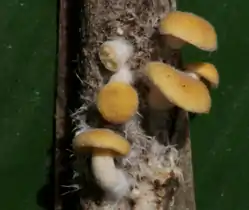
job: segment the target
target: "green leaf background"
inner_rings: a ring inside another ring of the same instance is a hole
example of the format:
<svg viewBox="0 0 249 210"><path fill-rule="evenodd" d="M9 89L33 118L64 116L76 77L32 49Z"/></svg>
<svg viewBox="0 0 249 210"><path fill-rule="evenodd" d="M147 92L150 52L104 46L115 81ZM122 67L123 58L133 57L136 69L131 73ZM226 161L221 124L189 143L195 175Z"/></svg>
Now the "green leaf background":
<svg viewBox="0 0 249 210"><path fill-rule="evenodd" d="M0 209L5 210L33 210L40 209L37 204L37 194L46 181L47 169L49 162L48 150L50 149L53 137L53 116L55 75L56 53L56 1L46 0L39 1L27 0L0 0L0 7L0 85L0 131L1 135L0 142Z"/></svg>

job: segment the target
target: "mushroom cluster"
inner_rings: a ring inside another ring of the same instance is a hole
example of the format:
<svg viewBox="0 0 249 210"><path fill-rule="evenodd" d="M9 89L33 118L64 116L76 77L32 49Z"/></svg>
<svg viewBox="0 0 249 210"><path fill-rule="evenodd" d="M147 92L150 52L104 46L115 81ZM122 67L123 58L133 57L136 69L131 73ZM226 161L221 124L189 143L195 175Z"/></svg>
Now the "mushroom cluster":
<svg viewBox="0 0 249 210"><path fill-rule="evenodd" d="M189 112L196 113L209 113L211 106L211 98L209 92L209 87L213 88L217 88L219 84L219 75L217 69L213 64L206 62L197 62L186 64L181 70L176 68L176 67L166 63L158 61L154 61L147 64L144 72L151 83L150 86L150 92L148 95L148 103L151 108L157 110L167 110L175 106L177 106ZM172 11L160 20L159 27L159 32L161 36L163 36L165 42L172 50L178 50L187 43L188 43L204 51L213 52L218 48L216 31L212 25L205 19L193 13L178 11Z"/></svg>
<svg viewBox="0 0 249 210"><path fill-rule="evenodd" d="M150 61L143 68L143 76L148 80L149 92L147 98L147 103L151 109L163 111L167 111L176 106L188 112L197 113L209 113L211 106L211 98L209 88L217 88L219 84L219 75L217 70L213 64L205 62L197 62L186 64L182 69L178 69L174 66L159 60L157 61ZM112 73L107 83L101 87L96 95L96 99L95 103L98 111L106 122L116 125L123 125L130 121L133 117L137 115L139 108L139 95L137 90L134 85L136 81L136 74L132 71L129 62L133 55L134 51L133 45L123 38L118 37L107 41L102 44L99 49L99 58L104 67ZM117 167L114 160L118 156L123 157L129 155L133 147L133 143L113 130L105 128L92 128L86 125L86 128L76 134L73 143L73 147L76 153L90 153L92 156L92 170L97 184L103 189L106 194L106 198L110 198L116 201L133 193L130 191L131 181L125 171ZM192 13L177 11L173 11L161 19L159 23L158 30L167 44L171 49L178 50L186 43L193 45L202 50L211 52L217 50L217 36L214 27L206 20ZM151 201L151 205L145 206L143 202L140 202L135 209L156 209L155 205L156 201ZM167 173L162 175L163 179L168 177L170 171L159 169L154 175L160 172ZM143 185L144 189L150 190L150 185Z"/></svg>
<svg viewBox="0 0 249 210"><path fill-rule="evenodd" d="M123 196L128 192L129 186L126 176L122 170L115 168L114 157L123 156L128 154L130 150L130 145L126 139L111 130L107 129L98 129L90 128L80 133L73 139L73 147L76 153L92 153L92 170L96 180L97 184L106 192L106 196L111 199L117 199Z"/></svg>
<svg viewBox="0 0 249 210"><path fill-rule="evenodd" d="M109 79L109 81L98 91L96 99L96 105L97 109L102 116L104 120L115 125L120 125L130 120L137 112L139 104L138 94L136 89L132 85L134 81L134 76L129 66L128 61L133 53L133 47L129 42L122 38L117 38L112 40L107 41L100 46L99 53L99 58L106 69L114 73ZM105 199L111 201L116 201L128 194L130 186L127 176L123 170L116 168L114 160L115 157L124 156L130 152L130 143L122 136L110 129L102 128L90 128L85 122L82 130L76 133L73 143L74 151L79 154L86 153L92 153L92 171L96 182L105 193Z"/></svg>
<svg viewBox="0 0 249 210"><path fill-rule="evenodd" d="M214 28L208 21L201 17L192 13L179 11L172 11L168 15L161 19L159 26L159 30L161 35L166 35L167 42L170 47L174 49L180 49L184 44L188 43L193 45L202 50L211 52L217 50L218 45L217 44L217 37L216 32Z"/></svg>

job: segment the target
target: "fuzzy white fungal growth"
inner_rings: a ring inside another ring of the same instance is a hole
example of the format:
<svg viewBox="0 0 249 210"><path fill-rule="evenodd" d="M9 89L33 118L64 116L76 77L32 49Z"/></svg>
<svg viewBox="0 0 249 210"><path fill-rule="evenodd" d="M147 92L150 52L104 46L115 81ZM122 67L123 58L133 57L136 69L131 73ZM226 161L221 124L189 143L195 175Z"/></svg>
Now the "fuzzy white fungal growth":
<svg viewBox="0 0 249 210"><path fill-rule="evenodd" d="M95 177L96 180L100 187L106 192L106 196L107 198L117 200L123 197L129 190L129 184L127 179L123 171L117 169L114 163L113 157L107 156L100 156L96 155L92 157L92 169L94 173Z"/></svg>
<svg viewBox="0 0 249 210"><path fill-rule="evenodd" d="M121 37L111 40L107 41L102 44L99 51L99 57L102 63L105 67L107 69L115 72L119 70L132 56L134 51L133 45L129 42L123 38L119 38Z"/></svg>
<svg viewBox="0 0 249 210"><path fill-rule="evenodd" d="M118 27L117 30L117 34L121 36L125 33L124 32L122 28Z"/></svg>
<svg viewBox="0 0 249 210"><path fill-rule="evenodd" d="M130 69L130 66L127 64L123 64L125 65L121 66L119 70L114 74L110 77L109 82L109 83L114 82L123 82L128 84L132 84L134 81L134 77L133 73Z"/></svg>
<svg viewBox="0 0 249 210"><path fill-rule="evenodd" d="M122 164L130 165L130 173L134 178L135 183L130 182L133 187L134 187L130 194L130 198L133 199L135 204L133 210L141 210L139 209L147 210L152 210L163 209L163 202L166 195L166 192L163 185L173 174L178 178L181 183L184 181L182 171L178 166L179 153L175 147L171 146L165 146L159 143L154 139L150 139L149 144L147 148L146 161L142 160L140 155L141 148L143 147L142 145L136 146L134 144L132 149L134 157L131 157L132 151L125 161L124 159ZM158 188L156 190L154 186L155 180L158 184ZM137 180L137 177L146 177L142 180Z"/></svg>
<svg viewBox="0 0 249 210"><path fill-rule="evenodd" d="M79 134L88 130L89 128L90 130L90 126L85 123L86 122L81 122L80 125L76 126L78 127L76 133L75 131L75 136L79 135Z"/></svg>
<svg viewBox="0 0 249 210"><path fill-rule="evenodd" d="M176 177L177 177L180 183L183 183L184 182L184 178L183 174L182 169L177 166L177 164L179 160L179 153L177 149L173 147L170 147L170 148L168 156L169 164L170 162L168 169L168 173L173 172Z"/></svg>
<svg viewBox="0 0 249 210"><path fill-rule="evenodd" d="M132 192L136 202L134 208L134 210L158 210L157 205L156 200L157 202L157 197L151 185L145 182L140 184L139 190L136 190Z"/></svg>

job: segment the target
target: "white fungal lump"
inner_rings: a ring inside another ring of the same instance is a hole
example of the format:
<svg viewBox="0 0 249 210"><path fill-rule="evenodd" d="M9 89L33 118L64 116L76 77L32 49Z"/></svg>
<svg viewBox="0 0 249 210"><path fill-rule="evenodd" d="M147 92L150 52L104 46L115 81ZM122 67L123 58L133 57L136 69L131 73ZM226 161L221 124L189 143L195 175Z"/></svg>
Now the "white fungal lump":
<svg viewBox="0 0 249 210"><path fill-rule="evenodd" d="M120 37L110 40L107 41L102 44L99 51L99 57L101 61L105 67L106 68L111 71L118 71L123 65L127 63L127 62L133 54L134 49L133 48L132 44L131 44L126 40L123 38Z"/></svg>

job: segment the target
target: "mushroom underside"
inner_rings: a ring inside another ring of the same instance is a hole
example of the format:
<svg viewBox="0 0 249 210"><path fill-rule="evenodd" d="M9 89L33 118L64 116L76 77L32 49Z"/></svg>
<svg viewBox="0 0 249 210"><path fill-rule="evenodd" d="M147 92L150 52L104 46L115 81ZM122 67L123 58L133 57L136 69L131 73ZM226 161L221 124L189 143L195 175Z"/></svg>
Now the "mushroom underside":
<svg viewBox="0 0 249 210"><path fill-rule="evenodd" d="M172 35L166 35L166 39L168 46L172 48L173 49L174 49L178 50L184 46L185 43L186 45L186 42L180 38L177 37Z"/></svg>

